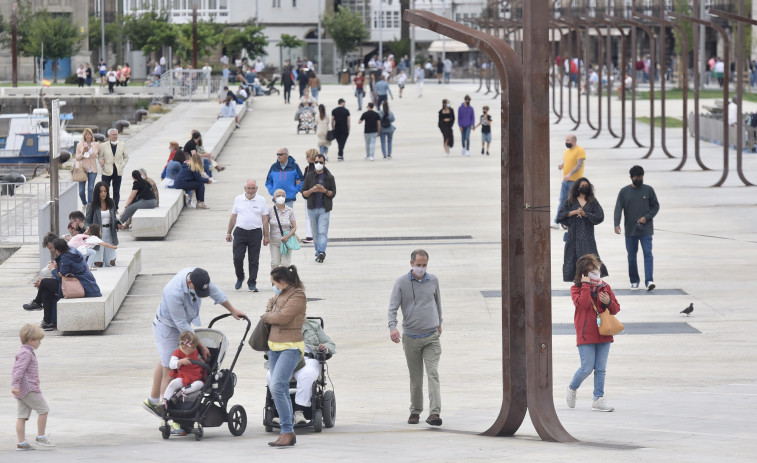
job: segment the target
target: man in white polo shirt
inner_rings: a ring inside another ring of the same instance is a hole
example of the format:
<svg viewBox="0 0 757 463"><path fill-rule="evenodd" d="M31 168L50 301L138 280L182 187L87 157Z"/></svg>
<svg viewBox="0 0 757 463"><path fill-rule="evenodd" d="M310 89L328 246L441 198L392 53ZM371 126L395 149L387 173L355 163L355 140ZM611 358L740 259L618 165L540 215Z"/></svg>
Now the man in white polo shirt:
<svg viewBox="0 0 757 463"><path fill-rule="evenodd" d="M259 264L260 244L262 237L263 245L267 246L269 241L268 208L266 201L256 194L258 188L255 180L249 179L244 187L245 193L240 195L235 198L226 236L226 241L231 243L233 235L233 259L237 280L234 289L240 289L245 278L244 267L245 252L248 254L249 273L247 283L249 291L258 292L256 282Z"/></svg>

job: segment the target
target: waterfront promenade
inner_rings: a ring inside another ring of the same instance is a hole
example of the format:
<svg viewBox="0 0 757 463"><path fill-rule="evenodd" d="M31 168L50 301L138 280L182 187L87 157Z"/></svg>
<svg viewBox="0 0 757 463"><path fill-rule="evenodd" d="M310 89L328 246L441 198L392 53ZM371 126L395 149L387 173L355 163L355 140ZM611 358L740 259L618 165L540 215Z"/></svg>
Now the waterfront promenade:
<svg viewBox="0 0 757 463"><path fill-rule="evenodd" d="M262 248L258 293L235 291L231 247L224 239L232 202L247 178L258 179L261 195L270 199L262 186L277 149L285 145L302 167L305 149L315 147L315 135L296 134L295 105L283 105L280 97L259 97L221 154L220 162L228 167L205 192L209 210L185 209L164 241L132 241L128 233L120 233L121 247L142 247L142 271L109 329L101 335L70 336L48 333L38 353L43 391L51 406L48 432L57 447L28 453L14 452L16 405L8 390L0 406L0 461L147 461L273 459L283 461L445 461L751 461L757 429L752 418L757 405L756 309L757 201L756 190L738 186L734 171L724 188L710 188L720 173L695 171L693 159L682 172L670 172L679 160L668 160L658 149L649 160L640 160L646 148L609 149L614 143L606 133L594 140L585 124L574 133L587 152L586 176L591 179L607 218L596 230L598 249L611 274L606 280L619 292L628 288L624 239L612 232L612 213L618 190L629 182L628 169L637 162L646 169L645 182L655 187L662 208L655 220L655 293L618 294L623 323L686 323L699 333L617 335L608 363L606 397L615 408L613 414L590 411L591 377L580 388L576 409L567 409L563 392L579 362L573 334L553 336L554 401L559 419L580 444L554 444L540 441L527 416L516 438L491 438L478 436L492 424L501 402L500 330L501 300L481 293L500 289L499 101L473 93L478 85L463 83L441 86L428 81L421 99L412 85L389 103L397 118L392 161L382 161L378 142L375 162L364 161L364 143L355 100L349 87L325 85L319 99L331 110L343 96L353 117L344 163L336 163L336 144L331 145L329 166L337 182L326 263L315 264L311 245L295 252L293 261L302 273L308 297L308 315L324 316L326 331L337 344L337 354L328 362L337 400L336 426L319 434L304 429L293 449L271 450L262 425L265 385L262 355L245 347L235 370L239 379L232 402L247 409L248 427L243 437L232 437L227 428L207 428L201 443L190 437L161 439L157 420L139 407L149 391L156 356L151 325L163 285L182 267L202 266L235 306L256 319L272 294L268 285L269 251ZM421 246L430 253L429 270L440 278L444 311L443 353L440 368L444 426L408 425L408 377L402 348L389 340L385 311L394 279L408 271L409 252ZM185 103L131 137L129 170L144 166L156 178L165 161L169 139L185 142L191 129L211 126L219 109L215 103ZM0 287L4 322L0 330L0 382L10 388L10 371L18 345L17 331L24 322L38 322L39 314L24 312L20 307L34 296L35 258L25 265L20 254L0 266ZM480 131L472 133L471 158L460 156L459 131L449 158L444 156L436 117L444 97L456 108L468 92L478 119L483 104L488 104L496 121L491 156L480 156ZM574 124L551 125L550 207L556 208L564 139ZM562 232L551 230L552 290L569 290L561 280ZM553 298L553 323L573 323L571 299L558 293ZM243 323L225 320L217 326L230 337L227 366L242 333ZM720 166L722 148L703 143L703 155L707 165ZM204 325L222 310L205 301L201 314ZM757 154L746 155L746 172L757 182ZM304 226L302 198L294 204L299 226ZM669 146L680 145L680 129L668 133ZM692 318L678 313L692 301L696 307ZM639 124L640 140L648 140L648 127ZM27 425L28 436L34 432L35 417ZM124 181L123 198L131 185Z"/></svg>

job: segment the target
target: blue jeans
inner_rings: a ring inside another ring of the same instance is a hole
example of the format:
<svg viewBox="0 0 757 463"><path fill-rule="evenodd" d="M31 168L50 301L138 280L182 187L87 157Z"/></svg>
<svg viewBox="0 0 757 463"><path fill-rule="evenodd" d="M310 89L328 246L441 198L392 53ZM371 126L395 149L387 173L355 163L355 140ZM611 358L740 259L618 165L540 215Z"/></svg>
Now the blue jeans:
<svg viewBox="0 0 757 463"><path fill-rule="evenodd" d="M296 366L300 360L301 354L300 350L295 348L282 351L268 351L269 363L269 371L271 374L271 394L275 404L280 420L280 433L293 433L293 412L292 405L289 393L289 383Z"/></svg>
<svg viewBox="0 0 757 463"><path fill-rule="evenodd" d="M361 89L357 89L356 92L356 94L358 102L358 109L359 111L362 110L363 103L363 99L364 91Z"/></svg>
<svg viewBox="0 0 757 463"><path fill-rule="evenodd" d="M631 283L639 283L640 281L637 264L637 255L639 242L641 243L644 259L645 281L645 287L648 283L653 281L653 266L652 243L653 235L642 235L640 236L626 236L626 247L628 255L628 266L629 276Z"/></svg>
<svg viewBox="0 0 757 463"><path fill-rule="evenodd" d="M94 186L97 175L97 173L90 172L86 174L88 175L88 180L83 182L79 182L79 195L82 202L82 205L86 205L92 201L92 198ZM85 188L86 190L86 197L85 194Z"/></svg>
<svg viewBox="0 0 757 463"><path fill-rule="evenodd" d="M312 97L316 100L316 102L318 101L319 89L315 87L311 87L310 89L310 93Z"/></svg>
<svg viewBox="0 0 757 463"><path fill-rule="evenodd" d="M393 131L384 132L383 129L380 134L380 138L382 153L384 158L391 156L392 152L392 145Z"/></svg>
<svg viewBox="0 0 757 463"><path fill-rule="evenodd" d="M557 220L557 216L562 205L567 198L570 190L575 182L576 181L567 181L563 180L561 186L559 201L557 209L557 212L555 216L555 221Z"/></svg>
<svg viewBox="0 0 757 463"><path fill-rule="evenodd" d="M326 155L328 152L328 147L324 145L318 147L319 149L319 154Z"/></svg>
<svg viewBox="0 0 757 463"><path fill-rule="evenodd" d="M463 149L468 150L470 149L470 139L471 127L469 126L467 127L462 127L461 141L461 145Z"/></svg>
<svg viewBox="0 0 757 463"><path fill-rule="evenodd" d="M588 344L578 345L581 365L574 375L569 387L574 390L578 389L583 381L594 371L594 390L593 395L595 400L604 396L604 388L606 373L607 361L611 343L607 342L604 343Z"/></svg>
<svg viewBox="0 0 757 463"><path fill-rule="evenodd" d="M213 177L212 172L212 164L210 160L206 158L202 158L203 163L204 171L208 176L212 178Z"/></svg>
<svg viewBox="0 0 757 463"><path fill-rule="evenodd" d="M314 247L316 256L320 253L325 253L328 241L328 232L330 216L330 212L328 212L323 208L314 208L307 211L311 226Z"/></svg>
<svg viewBox="0 0 757 463"><path fill-rule="evenodd" d="M376 139L378 134L375 132L372 133L364 133L365 142L366 146L366 158L374 158Z"/></svg>

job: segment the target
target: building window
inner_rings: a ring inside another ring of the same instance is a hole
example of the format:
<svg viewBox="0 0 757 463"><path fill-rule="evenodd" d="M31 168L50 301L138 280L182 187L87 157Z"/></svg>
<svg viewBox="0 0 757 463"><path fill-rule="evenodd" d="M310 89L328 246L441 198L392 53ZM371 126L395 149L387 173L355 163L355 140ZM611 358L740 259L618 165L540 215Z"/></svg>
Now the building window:
<svg viewBox="0 0 757 463"><path fill-rule="evenodd" d="M272 4L272 8L281 8L281 0L273 0Z"/></svg>
<svg viewBox="0 0 757 463"><path fill-rule="evenodd" d="M297 7L297 0L292 0L292 7L295 8Z"/></svg>

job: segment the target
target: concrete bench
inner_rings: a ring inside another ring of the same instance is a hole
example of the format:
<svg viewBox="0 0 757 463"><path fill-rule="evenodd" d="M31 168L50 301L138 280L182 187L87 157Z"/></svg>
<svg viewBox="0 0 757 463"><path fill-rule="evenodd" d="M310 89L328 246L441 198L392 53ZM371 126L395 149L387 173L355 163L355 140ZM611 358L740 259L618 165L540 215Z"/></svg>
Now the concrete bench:
<svg viewBox="0 0 757 463"><path fill-rule="evenodd" d="M153 209L138 209L132 217L131 228L132 237L136 239L161 239L165 237L172 226L178 218L184 206L184 191L180 189L165 188L161 187L159 194L160 198L159 202L159 206Z"/></svg>
<svg viewBox="0 0 757 463"><path fill-rule="evenodd" d="M236 127L234 118L219 118L209 129L202 133L203 145L207 151L211 153L215 156L220 153L232 134ZM248 105L251 105L251 100L250 99L236 106L236 113L240 121L246 116ZM220 104L219 111L220 113Z"/></svg>
<svg viewBox="0 0 757 463"><path fill-rule="evenodd" d="M103 296L90 298L60 299L57 304L57 327L60 332L104 331L116 314L141 269L141 248L118 248L116 266L99 268L93 273Z"/></svg>

